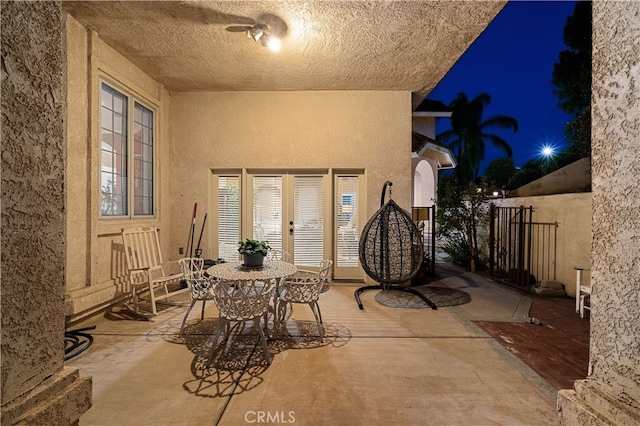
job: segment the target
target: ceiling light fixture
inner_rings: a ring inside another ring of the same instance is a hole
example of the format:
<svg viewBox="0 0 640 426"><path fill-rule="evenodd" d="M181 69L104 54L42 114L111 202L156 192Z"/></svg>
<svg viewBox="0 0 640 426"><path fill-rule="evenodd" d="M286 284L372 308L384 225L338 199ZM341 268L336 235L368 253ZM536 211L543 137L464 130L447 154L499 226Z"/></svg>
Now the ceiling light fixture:
<svg viewBox="0 0 640 426"><path fill-rule="evenodd" d="M271 34L271 29L268 25L259 23L247 29L246 33L248 38L252 38L253 40L261 42L262 45L269 48L271 51L278 52L281 47L281 43L280 39L275 36Z"/></svg>

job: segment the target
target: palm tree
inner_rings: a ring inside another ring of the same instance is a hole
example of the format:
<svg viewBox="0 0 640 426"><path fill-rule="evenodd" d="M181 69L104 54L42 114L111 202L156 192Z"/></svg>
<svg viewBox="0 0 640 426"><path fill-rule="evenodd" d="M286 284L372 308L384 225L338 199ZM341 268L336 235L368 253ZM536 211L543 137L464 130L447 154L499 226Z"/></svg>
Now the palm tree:
<svg viewBox="0 0 640 426"><path fill-rule="evenodd" d="M490 96L484 92L470 101L465 93L460 93L449 105L452 111L451 122L452 129L446 131L438 135L436 139L453 151L459 161L455 172L461 183L466 183L478 177L479 166L485 155L485 140L489 140L493 145L503 150L508 157L512 157L512 149L506 141L497 135L486 133L488 129L494 128L518 130L518 121L510 116L497 115L482 121L483 110L490 102Z"/></svg>

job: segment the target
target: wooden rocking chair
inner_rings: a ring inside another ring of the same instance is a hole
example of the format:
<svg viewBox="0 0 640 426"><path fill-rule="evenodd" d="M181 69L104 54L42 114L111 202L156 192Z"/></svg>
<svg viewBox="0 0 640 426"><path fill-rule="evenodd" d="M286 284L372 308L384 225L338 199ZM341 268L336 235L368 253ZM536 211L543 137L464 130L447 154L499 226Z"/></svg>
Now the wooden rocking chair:
<svg viewBox="0 0 640 426"><path fill-rule="evenodd" d="M190 291L180 286L183 274L166 275L164 270L157 229L153 227L142 227L133 229L122 229L122 236L131 289L135 312L139 314L139 293L148 290L150 299L151 313L157 316L156 300L163 299L168 302L170 297ZM162 294L155 294L158 290L162 290ZM170 290L170 285L178 288Z"/></svg>

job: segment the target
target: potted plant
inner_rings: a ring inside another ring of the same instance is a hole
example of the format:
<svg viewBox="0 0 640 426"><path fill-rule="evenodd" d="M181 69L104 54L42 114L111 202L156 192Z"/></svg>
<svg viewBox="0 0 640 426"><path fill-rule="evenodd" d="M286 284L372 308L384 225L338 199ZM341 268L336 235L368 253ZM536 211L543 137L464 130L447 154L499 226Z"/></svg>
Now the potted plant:
<svg viewBox="0 0 640 426"><path fill-rule="evenodd" d="M238 252L243 255L244 265L252 267L262 266L264 258L270 249L269 242L267 241L259 241L247 238L247 239L238 243Z"/></svg>

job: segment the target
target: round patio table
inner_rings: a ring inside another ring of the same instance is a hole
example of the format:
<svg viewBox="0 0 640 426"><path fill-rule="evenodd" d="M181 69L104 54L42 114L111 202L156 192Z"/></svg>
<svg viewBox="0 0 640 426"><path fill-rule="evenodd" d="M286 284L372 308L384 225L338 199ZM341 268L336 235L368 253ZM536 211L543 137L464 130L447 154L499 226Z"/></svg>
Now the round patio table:
<svg viewBox="0 0 640 426"><path fill-rule="evenodd" d="M207 273L214 278L226 280L243 281L257 281L276 280L276 287L282 278L292 275L297 272L297 267L289 262L279 261L265 259L261 268L243 266L240 262L227 262L214 265L207 269Z"/></svg>
<svg viewBox="0 0 640 426"><path fill-rule="evenodd" d="M206 271L211 277L222 280L229 280L238 282L238 284L247 283L258 281L270 281L274 282L275 286L273 301L274 325L274 329L277 330L281 321L275 314L278 310L277 304L279 303L280 285L281 280L296 273L298 268L290 263L282 261L271 260L265 259L262 267L245 267L239 262L230 262L213 265Z"/></svg>

